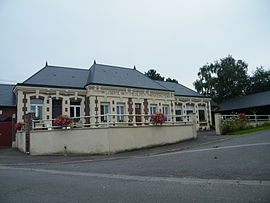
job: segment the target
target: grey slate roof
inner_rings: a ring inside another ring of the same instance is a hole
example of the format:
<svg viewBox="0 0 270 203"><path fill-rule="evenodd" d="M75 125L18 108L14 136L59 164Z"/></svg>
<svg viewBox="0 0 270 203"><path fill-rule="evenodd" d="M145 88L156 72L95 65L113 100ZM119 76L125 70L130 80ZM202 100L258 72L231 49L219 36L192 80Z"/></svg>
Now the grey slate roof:
<svg viewBox="0 0 270 203"><path fill-rule="evenodd" d="M16 100L15 96L13 92L13 87L14 89L15 85L1 84L0 85L0 106L16 106Z"/></svg>
<svg viewBox="0 0 270 203"><path fill-rule="evenodd" d="M204 96L180 84L170 82L166 82L153 80L149 78L142 73L135 69L126 68L122 67L99 64L94 63L89 69L84 69L72 68L53 66L46 66L39 71L21 84L18 85L38 86L51 87L73 88L77 88L84 89L86 85L90 84L97 85L105 85L122 87L137 88L158 90L167 91L173 91L178 96L200 97L204 97Z"/></svg>
<svg viewBox="0 0 270 203"><path fill-rule="evenodd" d="M269 105L270 105L270 91L267 91L259 93L243 96L234 98L226 100L220 104L218 112L219 111L224 111L241 109L264 106Z"/></svg>
<svg viewBox="0 0 270 203"><path fill-rule="evenodd" d="M43 68L35 74L28 79L22 83L23 85L44 86L60 87L75 88L79 88L83 89L87 81L89 70L87 69L72 68L53 66L46 66Z"/></svg>
<svg viewBox="0 0 270 203"><path fill-rule="evenodd" d="M159 81L155 81L158 83L168 89L172 91L175 91L175 95L177 96L181 96L196 97L205 97L205 96L198 93L197 92L190 89L180 84L175 83L171 82Z"/></svg>
<svg viewBox="0 0 270 203"><path fill-rule="evenodd" d="M134 69L125 68L121 67L113 66L98 64L93 64L91 68L88 70L90 71L87 84L92 84L107 85L125 87L141 88L146 89L162 90L169 91L163 86L162 86L155 81L152 80L140 72Z"/></svg>

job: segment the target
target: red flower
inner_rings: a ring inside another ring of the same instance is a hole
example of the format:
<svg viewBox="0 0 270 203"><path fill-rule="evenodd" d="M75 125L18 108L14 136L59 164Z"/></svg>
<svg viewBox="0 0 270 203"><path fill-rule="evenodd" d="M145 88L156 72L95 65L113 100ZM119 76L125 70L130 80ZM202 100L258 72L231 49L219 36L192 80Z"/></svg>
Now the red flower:
<svg viewBox="0 0 270 203"><path fill-rule="evenodd" d="M61 115L57 117L58 118L54 120L54 124L55 126L66 127L70 125L72 122L73 124L73 119L66 115Z"/></svg>
<svg viewBox="0 0 270 203"><path fill-rule="evenodd" d="M166 120L167 122L167 119L165 115L161 112L157 112L157 113L151 115L150 118L151 116L151 121L156 124L161 124L165 122Z"/></svg>
<svg viewBox="0 0 270 203"><path fill-rule="evenodd" d="M15 124L15 129L17 130L21 130L24 124L24 122L19 122Z"/></svg>
<svg viewBox="0 0 270 203"><path fill-rule="evenodd" d="M247 118L245 113L239 113L238 116L239 119L242 120L246 120Z"/></svg>

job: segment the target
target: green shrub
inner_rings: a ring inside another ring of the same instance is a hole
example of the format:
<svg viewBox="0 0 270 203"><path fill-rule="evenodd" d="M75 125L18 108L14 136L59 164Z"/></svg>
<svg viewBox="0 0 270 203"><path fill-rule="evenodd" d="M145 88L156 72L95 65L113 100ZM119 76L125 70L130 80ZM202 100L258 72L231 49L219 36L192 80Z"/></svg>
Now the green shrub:
<svg viewBox="0 0 270 203"><path fill-rule="evenodd" d="M222 120L221 125L222 134L225 134L231 132L247 129L252 127L247 119L243 119L238 117L231 117L231 118L224 120Z"/></svg>

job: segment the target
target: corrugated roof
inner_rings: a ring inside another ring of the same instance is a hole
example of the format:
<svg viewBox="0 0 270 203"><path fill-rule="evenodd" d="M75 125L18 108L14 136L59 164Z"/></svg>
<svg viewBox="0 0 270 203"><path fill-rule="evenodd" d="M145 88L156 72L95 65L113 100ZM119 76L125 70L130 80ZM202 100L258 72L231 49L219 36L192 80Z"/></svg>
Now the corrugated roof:
<svg viewBox="0 0 270 203"><path fill-rule="evenodd" d="M4 84L0 84L0 106L16 106L16 100L15 96L13 92L13 90L15 86L15 85Z"/></svg>
<svg viewBox="0 0 270 203"><path fill-rule="evenodd" d="M87 84L96 84L103 85L118 86L123 87L140 88L147 89L162 90L169 91L165 87L152 80L140 72L135 69L131 69L127 68L114 66L98 64L93 64L91 68L88 70L90 71Z"/></svg>
<svg viewBox="0 0 270 203"><path fill-rule="evenodd" d="M66 67L50 66L46 66L43 68L35 74L21 84L25 85L44 86L60 87L77 88L84 88L85 85L87 81L88 77L89 70L87 69L71 68Z"/></svg>
<svg viewBox="0 0 270 203"><path fill-rule="evenodd" d="M159 81L155 81L158 83L168 89L172 91L175 91L175 95L177 96L181 96L198 97L205 97L205 96L200 94L195 91L188 88L180 84L171 82Z"/></svg>
<svg viewBox="0 0 270 203"><path fill-rule="evenodd" d="M219 106L219 110L217 111L224 111L242 109L256 107L270 105L270 91L266 91L264 92L259 93L243 96L234 98L223 101Z"/></svg>

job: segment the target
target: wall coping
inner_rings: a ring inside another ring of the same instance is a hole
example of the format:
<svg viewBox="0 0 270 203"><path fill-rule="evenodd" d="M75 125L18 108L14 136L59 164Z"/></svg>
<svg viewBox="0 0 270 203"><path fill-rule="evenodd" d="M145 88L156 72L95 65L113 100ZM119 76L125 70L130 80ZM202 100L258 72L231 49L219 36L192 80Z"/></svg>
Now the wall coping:
<svg viewBox="0 0 270 203"><path fill-rule="evenodd" d="M194 124L190 123L186 123L188 124L177 124L171 125L167 124L159 125L153 125L135 126L113 126L95 127L89 127L77 128L65 129L61 129L43 130L33 130L32 129L31 134L34 133L47 132L62 131L66 131L83 130L90 130L107 129L128 128L138 128L161 127L172 127L187 126L191 126Z"/></svg>

